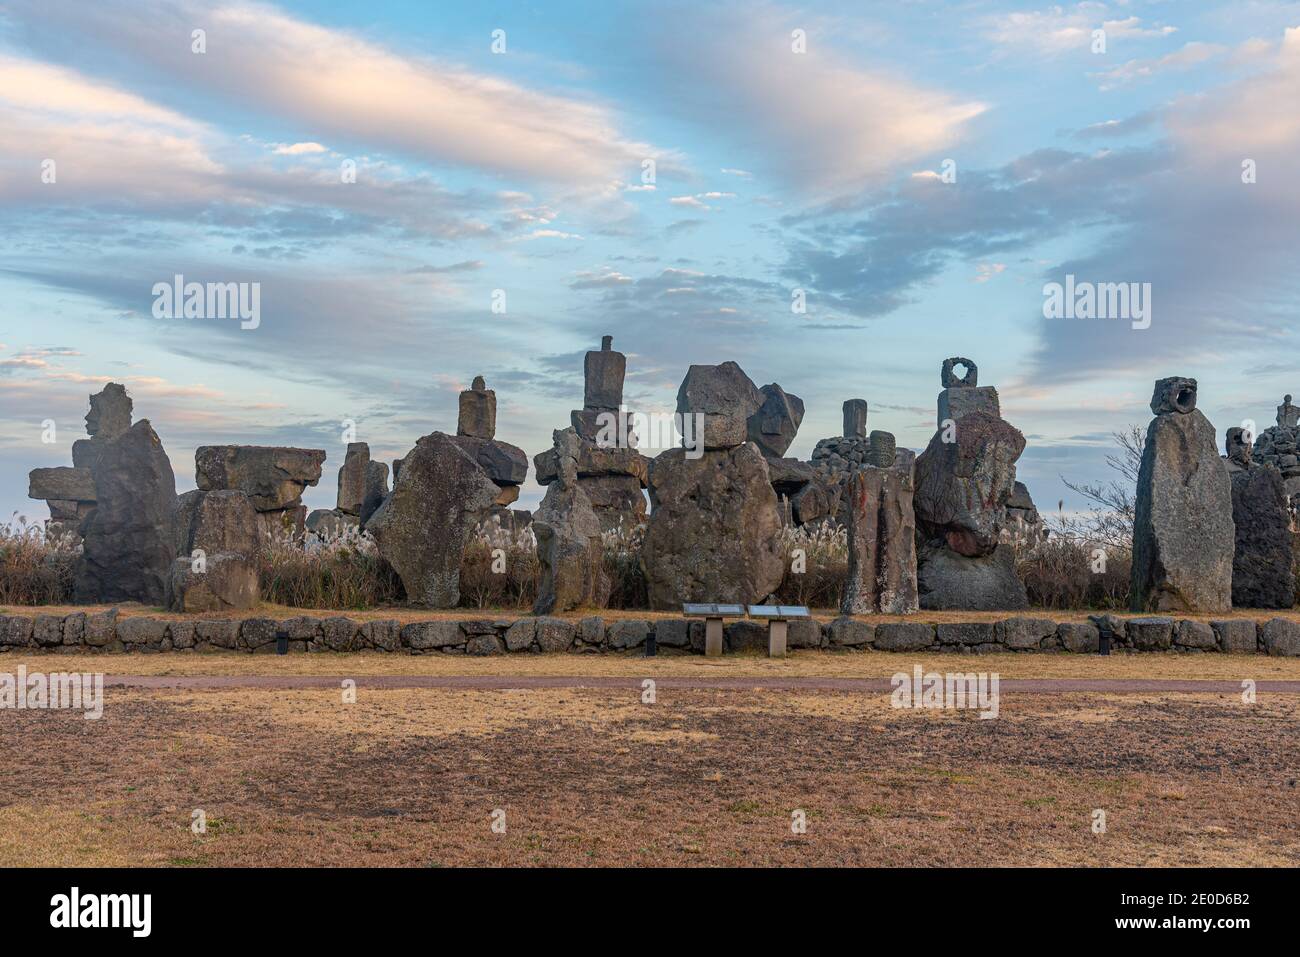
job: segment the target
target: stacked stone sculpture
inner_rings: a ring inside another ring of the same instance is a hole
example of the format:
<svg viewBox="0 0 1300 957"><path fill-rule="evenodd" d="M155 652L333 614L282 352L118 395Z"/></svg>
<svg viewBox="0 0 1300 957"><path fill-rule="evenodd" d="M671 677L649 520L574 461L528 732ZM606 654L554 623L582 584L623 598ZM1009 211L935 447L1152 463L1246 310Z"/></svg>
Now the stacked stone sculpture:
<svg viewBox="0 0 1300 957"><path fill-rule="evenodd" d="M288 535L295 538L301 537L305 527L306 509L301 500L305 487L318 485L326 452L319 449L229 445L197 447L195 455L197 488L203 491L242 491L258 514L259 529L264 539Z"/></svg>
<svg viewBox="0 0 1300 957"><path fill-rule="evenodd" d="M1133 556L1129 605L1134 612L1210 612L1229 609L1232 603L1235 538L1232 484L1217 451L1213 426L1197 408L1197 380L1172 376L1156 382L1150 406L1155 416L1148 428L1136 494Z"/></svg>
<svg viewBox="0 0 1300 957"><path fill-rule="evenodd" d="M648 482L648 458L636 449L636 438L626 426L627 411L623 406L623 388L626 369L626 355L612 349L612 336L602 336L601 350L587 352L584 359L584 408L571 411L571 426L580 439L577 477L604 529L643 524L646 516L645 488ZM556 448L543 451L533 458L538 484L548 486L560 478Z"/></svg>
<svg viewBox="0 0 1300 957"><path fill-rule="evenodd" d="M542 574L533 610L539 616L583 607L602 608L609 599L610 583L604 569L601 522L577 476L582 440L574 427L553 432L557 477L548 487L540 506L531 519Z"/></svg>
<svg viewBox="0 0 1300 957"><path fill-rule="evenodd" d="M695 435L697 446L664 451L649 464L649 487L652 509L641 553L651 608L678 609L683 602L757 603L771 594L779 585L784 573L784 559L778 548L780 517L766 459L755 444L747 439L749 420L763 404L763 396L734 361L715 366L692 365L678 392L677 413L702 417L702 434Z"/></svg>
<svg viewBox="0 0 1300 957"><path fill-rule="evenodd" d="M1273 465L1281 472L1289 504L1300 501L1300 413L1300 406L1292 405L1292 396L1288 394L1277 408L1276 424L1262 431L1255 440L1253 459L1256 463Z"/></svg>
<svg viewBox="0 0 1300 957"><path fill-rule="evenodd" d="M80 538L80 527L95 505L94 467L107 444L131 428L133 403L122 384L108 383L103 390L89 397L90 409L85 417L86 431L90 438L77 440L72 447L73 467L37 468L29 472L29 497L45 500L50 512L50 518L46 525L47 537L70 535Z"/></svg>
<svg viewBox="0 0 1300 957"><path fill-rule="evenodd" d="M847 485L853 475L866 468L890 468L895 464L896 442L892 433L878 430L867 433L869 407L865 399L854 398L843 402L843 435L820 440L814 448L810 465L816 479L791 498L792 516L800 525L826 517L833 518L846 529L850 520Z"/></svg>
<svg viewBox="0 0 1300 957"><path fill-rule="evenodd" d="M1231 485L1234 544L1231 585L1232 606L1236 607L1289 608L1295 603L1294 540L1284 480L1281 472L1273 463L1254 463L1251 448L1240 428L1229 428L1226 437L1226 464Z"/></svg>
<svg viewBox="0 0 1300 957"><path fill-rule="evenodd" d="M939 428L916 463L914 500L918 535L918 581L921 607L928 609L1021 609L1029 605L1025 589L1016 574L1012 549L1001 542L1007 507L1017 484L1015 464L1025 448L1025 436L1001 418L995 389L977 386L977 367L970 360L958 357L944 361L942 373L943 390L938 399ZM955 377L954 365L966 366L965 377Z"/></svg>
<svg viewBox="0 0 1300 957"><path fill-rule="evenodd" d="M457 433L452 440L469 454L486 472L499 490L492 508L499 514L519 498L520 487L526 479L528 470L528 456L521 448L495 438L497 404L495 391L487 388L483 376L475 376L470 389L461 391L459 398Z"/></svg>

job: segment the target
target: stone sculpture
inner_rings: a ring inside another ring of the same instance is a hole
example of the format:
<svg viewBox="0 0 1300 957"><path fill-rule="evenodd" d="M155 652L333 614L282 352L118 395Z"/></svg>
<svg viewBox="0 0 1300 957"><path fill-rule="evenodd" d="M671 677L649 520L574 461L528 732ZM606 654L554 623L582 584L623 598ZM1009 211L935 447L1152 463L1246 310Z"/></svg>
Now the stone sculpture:
<svg viewBox="0 0 1300 957"><path fill-rule="evenodd" d="M1290 608L1295 603L1294 540L1285 486L1281 472L1272 463L1255 463L1241 428L1229 428L1227 432L1225 446L1227 454L1225 459L1231 484L1234 543L1231 592L1233 607Z"/></svg>
<svg viewBox="0 0 1300 957"><path fill-rule="evenodd" d="M847 507L848 575L840 611L847 615L876 613L906 615L918 611L916 544L916 526L913 503L914 483L914 456L907 450L885 466L869 464L849 477L845 494Z"/></svg>
<svg viewBox="0 0 1300 957"><path fill-rule="evenodd" d="M1139 474L1135 506L1134 544L1129 605L1134 612L1221 611L1231 607L1235 531L1231 484L1228 473L1217 452L1213 427L1197 407L1197 380L1180 377L1157 380L1150 406L1155 416L1148 429Z"/></svg>
<svg viewBox="0 0 1300 957"><path fill-rule="evenodd" d="M578 461L581 454L582 440L575 428L554 431L554 447L558 475L548 488L539 508L531 517L542 574L533 610L534 614L543 615L585 607L602 607L608 602L610 583L605 572L600 522L578 478Z"/></svg>

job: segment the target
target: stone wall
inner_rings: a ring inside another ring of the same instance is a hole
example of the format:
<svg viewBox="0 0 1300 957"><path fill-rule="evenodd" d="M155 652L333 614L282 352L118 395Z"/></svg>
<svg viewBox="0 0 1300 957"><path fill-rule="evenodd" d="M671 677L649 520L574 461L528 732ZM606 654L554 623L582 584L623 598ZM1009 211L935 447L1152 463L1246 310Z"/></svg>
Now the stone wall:
<svg viewBox="0 0 1300 957"><path fill-rule="evenodd" d="M534 617L482 617L404 622L394 619L356 619L341 615L274 618L171 619L144 615L121 616L112 608L108 611L0 616L0 651L72 652L81 649L104 652L214 650L274 653L279 629L288 633L290 652L379 650L399 652L486 655L533 651L595 653L641 648L651 633L662 650L703 653L704 621L679 618L633 619ZM1015 652L1096 653L1102 633L1109 636L1114 651L1236 652L1300 657L1300 621L1278 618L1257 623L1250 619L1193 620L1151 616L1124 619L1114 615L1093 615L1088 621L1058 622L1050 618L1022 616L999 620L946 623L886 622L843 616L824 623L809 619L789 622L789 648L968 653ZM767 650L767 628L761 621L738 620L725 624L725 650Z"/></svg>

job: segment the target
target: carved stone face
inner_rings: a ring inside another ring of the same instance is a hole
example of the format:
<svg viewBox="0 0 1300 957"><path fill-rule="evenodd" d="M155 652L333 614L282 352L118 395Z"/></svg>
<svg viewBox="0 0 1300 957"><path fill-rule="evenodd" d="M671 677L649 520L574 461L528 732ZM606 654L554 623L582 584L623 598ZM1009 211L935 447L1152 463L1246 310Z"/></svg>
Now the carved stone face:
<svg viewBox="0 0 1300 957"><path fill-rule="evenodd" d="M85 417L87 435L95 436L99 435L107 439L114 438L130 428L133 404L122 385L115 383L108 383L102 391L90 396L90 408Z"/></svg>

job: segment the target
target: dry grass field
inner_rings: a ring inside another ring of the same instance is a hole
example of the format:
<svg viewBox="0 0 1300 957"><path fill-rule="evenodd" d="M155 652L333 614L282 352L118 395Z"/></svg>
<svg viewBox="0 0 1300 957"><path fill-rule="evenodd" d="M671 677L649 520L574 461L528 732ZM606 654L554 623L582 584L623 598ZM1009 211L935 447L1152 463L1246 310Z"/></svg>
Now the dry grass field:
<svg viewBox="0 0 1300 957"><path fill-rule="evenodd" d="M973 657L804 652L780 662L759 658L520 656L484 659L390 655L3 655L0 670L94 669L121 675L483 675L748 676L755 688L659 688L655 703L643 703L640 688L359 688L355 703L344 703L341 690L314 688L107 689L104 717L94 722L68 711L1 711L0 865L507 865L1300 865L1300 694L1262 694L1249 706L1234 693L1004 693L998 719L981 721L975 712L891 709L888 694L762 689L764 676L880 677L919 663L929 669L995 671L1006 677L1300 678L1300 661L1215 655L992 655ZM206 814L206 834L190 831L195 809ZM1093 811L1105 811L1106 833L1093 833ZM805 814L806 833L791 831L795 811ZM492 830L496 810L504 810L504 834Z"/></svg>

